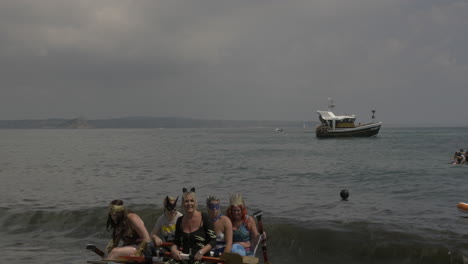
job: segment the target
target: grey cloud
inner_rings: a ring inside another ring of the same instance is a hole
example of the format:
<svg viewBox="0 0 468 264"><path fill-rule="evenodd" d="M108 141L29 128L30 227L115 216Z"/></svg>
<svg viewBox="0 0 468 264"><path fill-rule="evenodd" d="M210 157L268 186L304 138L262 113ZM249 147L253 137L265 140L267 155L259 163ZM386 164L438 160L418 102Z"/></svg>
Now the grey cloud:
<svg viewBox="0 0 468 264"><path fill-rule="evenodd" d="M447 116L446 111L456 105L464 105L468 94L466 87L468 63L466 27L468 23L468 3L461 1L408 1L400 0L378 1L364 0L310 1L306 0L274 1L103 1L16 0L0 2L0 75L2 82L2 96L0 100L0 119L10 119L84 116L92 118L139 115L154 116L162 115L230 119L317 120L315 110L327 108L327 97L334 97L339 111L355 113L368 120L372 108L376 108L379 119L391 124L457 124L462 116Z"/></svg>

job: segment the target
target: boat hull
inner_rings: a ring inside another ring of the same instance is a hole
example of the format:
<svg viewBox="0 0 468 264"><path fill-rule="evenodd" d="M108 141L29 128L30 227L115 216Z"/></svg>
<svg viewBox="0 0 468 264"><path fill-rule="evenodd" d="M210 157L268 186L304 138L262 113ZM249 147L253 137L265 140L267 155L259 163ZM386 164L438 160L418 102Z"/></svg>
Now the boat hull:
<svg viewBox="0 0 468 264"><path fill-rule="evenodd" d="M316 137L321 138L325 138L348 137L369 137L377 135L379 131L381 126L381 122L377 123L364 125L353 128L345 128L341 129L339 128L333 130L326 126L321 125L317 126L316 131Z"/></svg>
<svg viewBox="0 0 468 264"><path fill-rule="evenodd" d="M213 263L236 264L259 264L259 259L255 257L249 256L242 256L236 253L227 252L218 257L208 257L202 256L204 263ZM147 263L146 257L140 256L121 256L117 259L107 259L92 261L87 261L87 263L92 264L100 264L123 263L130 264L130 263L134 264L139 263ZM187 255L182 257L183 259L189 261L189 254L182 254L180 255ZM169 262L151 261L154 264L163 264ZM166 252L165 255L166 257L171 258L170 252ZM186 261L183 262L186 263Z"/></svg>

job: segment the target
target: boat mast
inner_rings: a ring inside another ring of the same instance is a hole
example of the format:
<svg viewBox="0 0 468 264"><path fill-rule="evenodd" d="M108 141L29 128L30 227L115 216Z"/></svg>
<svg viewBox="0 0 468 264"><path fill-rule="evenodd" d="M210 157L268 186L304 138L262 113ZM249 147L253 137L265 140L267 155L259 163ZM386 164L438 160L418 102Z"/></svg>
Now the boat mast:
<svg viewBox="0 0 468 264"><path fill-rule="evenodd" d="M329 97L328 100L329 100L329 104L328 107L330 112L332 112L332 111L335 106L335 104L333 102L333 98Z"/></svg>
<svg viewBox="0 0 468 264"><path fill-rule="evenodd" d="M329 102L328 109L329 107L329 112L332 112L334 107L335 107L335 104L333 102L333 98L330 97L328 98ZM336 125L336 121L334 120L332 120L332 122L331 129L334 130Z"/></svg>

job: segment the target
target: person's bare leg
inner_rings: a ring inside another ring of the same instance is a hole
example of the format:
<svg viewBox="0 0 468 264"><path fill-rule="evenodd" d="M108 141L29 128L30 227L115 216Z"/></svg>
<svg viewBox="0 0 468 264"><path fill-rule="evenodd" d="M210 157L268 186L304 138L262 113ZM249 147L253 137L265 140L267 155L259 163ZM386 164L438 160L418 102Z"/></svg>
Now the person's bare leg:
<svg viewBox="0 0 468 264"><path fill-rule="evenodd" d="M137 250L135 246L126 246L124 247L117 247L112 250L106 257L106 259L116 259L120 256L128 256L136 254Z"/></svg>

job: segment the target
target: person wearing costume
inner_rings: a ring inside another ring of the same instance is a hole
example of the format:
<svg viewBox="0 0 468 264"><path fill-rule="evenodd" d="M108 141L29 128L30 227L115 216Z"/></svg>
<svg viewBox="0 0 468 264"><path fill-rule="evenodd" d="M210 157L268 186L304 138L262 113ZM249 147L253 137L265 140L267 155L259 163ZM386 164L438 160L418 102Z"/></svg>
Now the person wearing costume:
<svg viewBox="0 0 468 264"><path fill-rule="evenodd" d="M106 248L106 252L108 255L104 258L109 259L114 259L124 255L135 255L140 256L146 248L147 243L150 241L150 237L142 220L138 215L131 211L126 209L122 200L115 200L110 203L108 210L107 231L112 230L112 239ZM124 245L119 246L121 240Z"/></svg>
<svg viewBox="0 0 468 264"><path fill-rule="evenodd" d="M226 216L221 213L220 208L220 199L214 196L209 196L206 200L206 204L208 213L214 224L214 229L216 236L216 245L213 250L215 257L225 252L230 252L232 245L232 224L230 219Z"/></svg>
<svg viewBox="0 0 468 264"><path fill-rule="evenodd" d="M253 248L256 244L259 238L259 232L258 232L254 218L248 215L247 214L247 210L241 194L236 193L230 197L230 207L227 209L226 214L232 222L233 234L233 244L231 250L231 252L237 253L243 256L251 256L254 252Z"/></svg>
<svg viewBox="0 0 468 264"><path fill-rule="evenodd" d="M154 227L151 232L151 237L155 246L160 247L163 242L173 242L175 234L176 222L178 218L183 215L177 210L177 201L179 197L178 196L176 200L172 197L167 196L164 200L164 213L158 218L156 223Z"/></svg>
<svg viewBox="0 0 468 264"><path fill-rule="evenodd" d="M195 261L195 263L200 263L204 255L209 256L211 250L216 244L216 237L211 219L209 217L205 212L200 212L197 208L197 201L195 193L195 188L193 188L189 191L185 188L183 188L182 205L183 207L184 215L177 219L174 243L171 248L171 255L175 261L182 261L182 253L190 255L190 259Z"/></svg>

